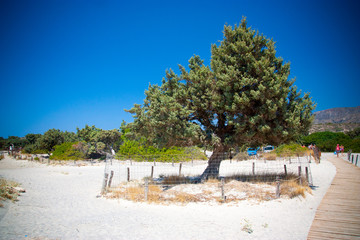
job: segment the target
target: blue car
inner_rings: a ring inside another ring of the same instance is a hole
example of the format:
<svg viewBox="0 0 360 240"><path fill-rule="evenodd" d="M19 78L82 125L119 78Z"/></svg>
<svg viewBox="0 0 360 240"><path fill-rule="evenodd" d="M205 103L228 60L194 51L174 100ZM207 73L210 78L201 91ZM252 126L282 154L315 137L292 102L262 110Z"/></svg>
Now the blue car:
<svg viewBox="0 0 360 240"><path fill-rule="evenodd" d="M247 151L248 155L251 156L257 155L257 149L255 148L248 148Z"/></svg>

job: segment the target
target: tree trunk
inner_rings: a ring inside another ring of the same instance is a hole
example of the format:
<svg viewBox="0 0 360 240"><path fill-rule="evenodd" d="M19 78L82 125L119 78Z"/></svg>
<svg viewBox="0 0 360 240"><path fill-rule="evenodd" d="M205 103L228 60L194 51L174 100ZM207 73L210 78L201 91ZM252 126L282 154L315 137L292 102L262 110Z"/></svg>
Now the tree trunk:
<svg viewBox="0 0 360 240"><path fill-rule="evenodd" d="M218 178L219 174L220 165L222 160L224 160L228 158L228 153L226 152L227 148L223 146L217 146L219 147L215 148L213 153L210 158L208 162L208 166L207 167L199 178L201 182L210 178Z"/></svg>

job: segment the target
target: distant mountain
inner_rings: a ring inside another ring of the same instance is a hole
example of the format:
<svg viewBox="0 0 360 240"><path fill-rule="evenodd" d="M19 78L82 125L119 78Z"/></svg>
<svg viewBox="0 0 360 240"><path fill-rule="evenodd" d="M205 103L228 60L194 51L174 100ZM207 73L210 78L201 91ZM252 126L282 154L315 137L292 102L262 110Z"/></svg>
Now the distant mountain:
<svg viewBox="0 0 360 240"><path fill-rule="evenodd" d="M314 113L315 117L313 124L335 123L360 123L360 106L356 107L334 108L316 112Z"/></svg>
<svg viewBox="0 0 360 240"><path fill-rule="evenodd" d="M360 106L356 107L334 108L316 112L314 114L315 118L313 123L308 133L328 131L335 132L347 132L359 127L360 127Z"/></svg>

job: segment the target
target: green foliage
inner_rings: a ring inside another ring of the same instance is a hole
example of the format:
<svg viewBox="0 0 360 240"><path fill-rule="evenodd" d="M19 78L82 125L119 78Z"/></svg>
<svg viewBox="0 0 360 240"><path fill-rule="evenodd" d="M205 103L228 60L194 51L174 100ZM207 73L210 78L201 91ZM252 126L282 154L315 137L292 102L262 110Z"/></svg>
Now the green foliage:
<svg viewBox="0 0 360 240"><path fill-rule="evenodd" d="M55 149L50 157L50 159L59 160L77 160L84 159L87 157L86 156L83 152L79 150L79 142L65 142L67 143L63 143L60 145L55 146Z"/></svg>
<svg viewBox="0 0 360 240"><path fill-rule="evenodd" d="M180 65L181 75L177 75L170 69L163 80L161 86L151 84L145 92L146 96L143 105L135 104L133 108L127 111L133 114L134 122L129 124L132 130L140 136L145 136L149 144L155 143L157 147L186 146L202 143L214 147L215 151L225 151L232 147L246 144L251 145L278 144L296 139L301 134L307 133L313 118L312 111L315 107L308 93L301 97L301 92L293 85L294 79L288 79L290 72L290 63L284 63L283 59L275 56L275 42L247 26L246 19L243 19L240 25L233 28L229 26L224 26L224 38L219 45L212 45L211 67L205 66L199 56L193 56L189 61L189 71Z"/></svg>
<svg viewBox="0 0 360 240"><path fill-rule="evenodd" d="M355 129L346 133L350 138L360 138L360 128L355 128Z"/></svg>
<svg viewBox="0 0 360 240"><path fill-rule="evenodd" d="M37 143L33 144L29 144L25 146L22 150L24 153L35 154L40 154L47 153L47 150L43 149L40 149Z"/></svg>
<svg viewBox="0 0 360 240"><path fill-rule="evenodd" d="M275 149L275 153L279 156L302 156L307 153L308 149L307 148L295 143L290 143L292 144L285 144L281 145Z"/></svg>
<svg viewBox="0 0 360 240"><path fill-rule="evenodd" d="M360 153L360 138L356 137L358 138L353 139L352 141L348 142L348 145L345 145L345 149L347 151L346 149L350 149L349 150L351 149L353 153Z"/></svg>
<svg viewBox="0 0 360 240"><path fill-rule="evenodd" d="M6 139L2 138L0 141L1 149L6 150L8 150L11 145L15 147L16 148L22 148L27 144L27 140L25 138L21 138L16 136L10 136Z"/></svg>
<svg viewBox="0 0 360 240"><path fill-rule="evenodd" d="M56 145L60 145L61 144L64 142L64 137L61 131L57 129L50 129L41 136L38 141L38 145L40 149L44 149L48 151L49 154L52 150L53 150Z"/></svg>
<svg viewBox="0 0 360 240"><path fill-rule="evenodd" d="M336 133L332 132L316 132L304 137L303 137L302 141L306 146L312 144L316 144L322 152L332 152L334 151L337 144L344 145L345 149L345 151L347 151L352 148L349 147L351 146L355 148L351 150L357 149L352 142L354 141L347 135L341 132Z"/></svg>
<svg viewBox="0 0 360 240"><path fill-rule="evenodd" d="M87 125L82 129L77 128L77 135L79 138L79 139L88 143L95 142L97 142L98 138L98 135L101 130L101 129L95 127L94 125L90 127L90 126Z"/></svg>
<svg viewBox="0 0 360 240"><path fill-rule="evenodd" d="M36 143L41 136L41 134L30 134L32 133L28 134L25 136L25 138L28 142L31 146L32 145Z"/></svg>
<svg viewBox="0 0 360 240"><path fill-rule="evenodd" d="M80 140L90 144L90 146L88 150L90 152L87 154L93 154L102 153L105 151L110 151L110 147L117 145L114 147L118 147L120 145L119 141L121 140L121 135L120 131L116 129L110 130L104 130L97 128L94 126L89 127L91 126L86 125L85 128L81 129L77 128L77 135Z"/></svg>
<svg viewBox="0 0 360 240"><path fill-rule="evenodd" d="M194 147L189 147L185 148L181 147L176 147L164 148L160 149L153 146L149 146L145 145L145 142L127 140L120 148L117 154L116 154L118 159L127 159L131 158L132 160L139 161L151 161L155 160L159 162L172 162L172 161L176 162L189 161L193 159L206 159L206 156L198 148Z"/></svg>

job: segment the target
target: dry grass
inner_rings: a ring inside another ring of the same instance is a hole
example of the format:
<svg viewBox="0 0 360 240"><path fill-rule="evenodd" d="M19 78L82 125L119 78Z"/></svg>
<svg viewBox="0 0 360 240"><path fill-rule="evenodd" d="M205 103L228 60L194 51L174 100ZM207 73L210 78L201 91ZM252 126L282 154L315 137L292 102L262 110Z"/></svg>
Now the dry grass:
<svg viewBox="0 0 360 240"><path fill-rule="evenodd" d="M285 181L281 184L280 193L282 195L288 196L289 198L293 198L301 195L304 199L306 196L305 192L312 193L311 189L307 184L307 183L303 178L302 180L303 184L299 184L299 183L297 180L293 180Z"/></svg>
<svg viewBox="0 0 360 240"><path fill-rule="evenodd" d="M248 156L249 155L245 152L241 152L237 154L233 157L233 160L240 161L248 160L252 157Z"/></svg>
<svg viewBox="0 0 360 240"><path fill-rule="evenodd" d="M0 207L3 207L2 201L9 200L13 201L11 202L17 201L17 197L20 195L19 192L14 189L14 188L19 186L19 184L15 182L6 180L4 179L0 179Z"/></svg>
<svg viewBox="0 0 360 240"><path fill-rule="evenodd" d="M163 185L168 185L181 184L190 183L189 178L183 176L173 175L172 176L168 176L164 177L164 180L162 182Z"/></svg>
<svg viewBox="0 0 360 240"><path fill-rule="evenodd" d="M276 153L265 153L262 155L263 159L268 160L276 160L277 156Z"/></svg>
<svg viewBox="0 0 360 240"><path fill-rule="evenodd" d="M158 185L149 185L148 187L147 202L161 204L167 204L171 203L186 204L192 202L224 202L221 193L221 182L215 179L213 179L203 184L182 184L174 185L168 188L163 188ZM248 199L251 199L259 201L268 201L276 198L276 184L242 182L235 180L228 180L224 185L224 189L226 200L226 202L237 202ZM118 198L136 202L145 202L145 189L142 183L132 184L124 183L124 184L108 190L107 198ZM296 181L285 181L281 186L281 195L292 198L299 195L305 197L305 192L311 190L308 187L299 185Z"/></svg>
<svg viewBox="0 0 360 240"><path fill-rule="evenodd" d="M176 203L183 204L194 202L236 202L248 199L252 199L260 201L268 201L276 198L276 181L279 175L275 174L265 174L255 175L249 174L247 175L234 175L225 179L223 189L224 189L225 199L222 198L222 183L217 179L210 179L206 182L201 184L189 184L189 178L181 176L168 176L163 178L161 183L149 181L147 196L147 201L145 198L145 185L143 181L127 183L122 184L109 189L105 197L110 198L118 198L138 202L148 202L162 204ZM306 192L311 193L311 188L307 186L306 180L302 179L303 184L299 184L298 176L294 174L280 175L281 183L280 188L280 196L292 198L299 196L306 197Z"/></svg>

